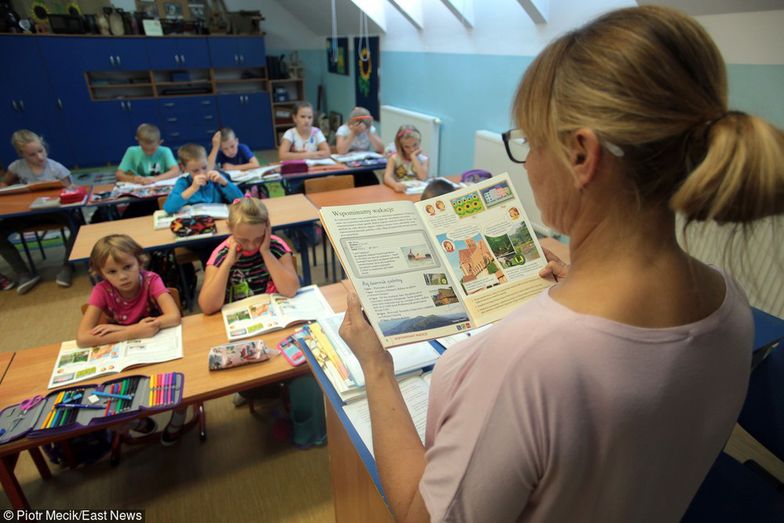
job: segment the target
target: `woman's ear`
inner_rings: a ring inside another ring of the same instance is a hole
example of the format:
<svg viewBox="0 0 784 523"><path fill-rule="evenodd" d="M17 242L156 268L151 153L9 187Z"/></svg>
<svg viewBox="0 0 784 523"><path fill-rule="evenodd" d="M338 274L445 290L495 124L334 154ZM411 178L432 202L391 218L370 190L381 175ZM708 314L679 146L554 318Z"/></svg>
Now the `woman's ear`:
<svg viewBox="0 0 784 523"><path fill-rule="evenodd" d="M601 155L601 144L597 135L593 130L586 128L580 128L572 133L570 143L570 162L573 173L574 171L576 188L580 190L589 184L594 178L598 170L599 162Z"/></svg>

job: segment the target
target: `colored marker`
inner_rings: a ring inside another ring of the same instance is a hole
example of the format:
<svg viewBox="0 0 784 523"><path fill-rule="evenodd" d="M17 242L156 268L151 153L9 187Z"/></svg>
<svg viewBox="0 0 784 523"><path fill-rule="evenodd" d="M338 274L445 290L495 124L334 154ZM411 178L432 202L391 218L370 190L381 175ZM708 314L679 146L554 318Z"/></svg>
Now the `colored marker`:
<svg viewBox="0 0 784 523"><path fill-rule="evenodd" d="M60 403L55 405L56 408L65 409L93 409L102 410L105 408L101 405L78 404L70 403Z"/></svg>
<svg viewBox="0 0 784 523"><path fill-rule="evenodd" d="M100 391L94 391L92 395L94 396L107 398L111 398L127 400L132 400L133 397L130 395L122 394L118 394Z"/></svg>

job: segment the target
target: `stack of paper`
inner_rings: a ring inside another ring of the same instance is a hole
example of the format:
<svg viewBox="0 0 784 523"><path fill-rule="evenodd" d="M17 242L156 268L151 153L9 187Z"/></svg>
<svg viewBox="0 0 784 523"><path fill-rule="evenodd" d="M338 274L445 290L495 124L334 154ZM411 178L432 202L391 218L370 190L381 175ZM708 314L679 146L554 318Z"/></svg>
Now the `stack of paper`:
<svg viewBox="0 0 784 523"><path fill-rule="evenodd" d="M362 160L371 159L376 159L380 160L384 158L383 154L374 153L376 152L361 151L357 151L341 155L332 155L332 157L335 161L343 163Z"/></svg>
<svg viewBox="0 0 784 523"><path fill-rule="evenodd" d="M280 164L276 164L248 170L247 171L233 170L226 171L234 183L244 183L257 181L279 179L280 177Z"/></svg>

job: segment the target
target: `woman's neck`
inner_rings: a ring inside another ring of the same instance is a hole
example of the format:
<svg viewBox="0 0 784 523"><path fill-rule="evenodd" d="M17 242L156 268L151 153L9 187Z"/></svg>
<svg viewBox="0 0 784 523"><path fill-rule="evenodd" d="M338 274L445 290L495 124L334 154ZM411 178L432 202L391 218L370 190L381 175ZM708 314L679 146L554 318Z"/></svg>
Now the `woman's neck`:
<svg viewBox="0 0 784 523"><path fill-rule="evenodd" d="M304 128L296 127L296 130L299 135L304 139L309 139L311 134L312 128L312 126L311 126Z"/></svg>

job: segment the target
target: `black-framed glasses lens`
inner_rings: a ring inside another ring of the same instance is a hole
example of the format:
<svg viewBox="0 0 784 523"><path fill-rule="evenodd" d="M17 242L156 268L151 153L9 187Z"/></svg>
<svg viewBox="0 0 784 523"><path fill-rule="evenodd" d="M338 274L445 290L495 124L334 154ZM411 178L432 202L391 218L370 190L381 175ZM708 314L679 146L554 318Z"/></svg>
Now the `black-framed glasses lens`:
<svg viewBox="0 0 784 523"><path fill-rule="evenodd" d="M513 162L523 164L526 162L529 150L529 145L527 140L520 129L514 129L503 133L503 139L506 150L509 157Z"/></svg>

